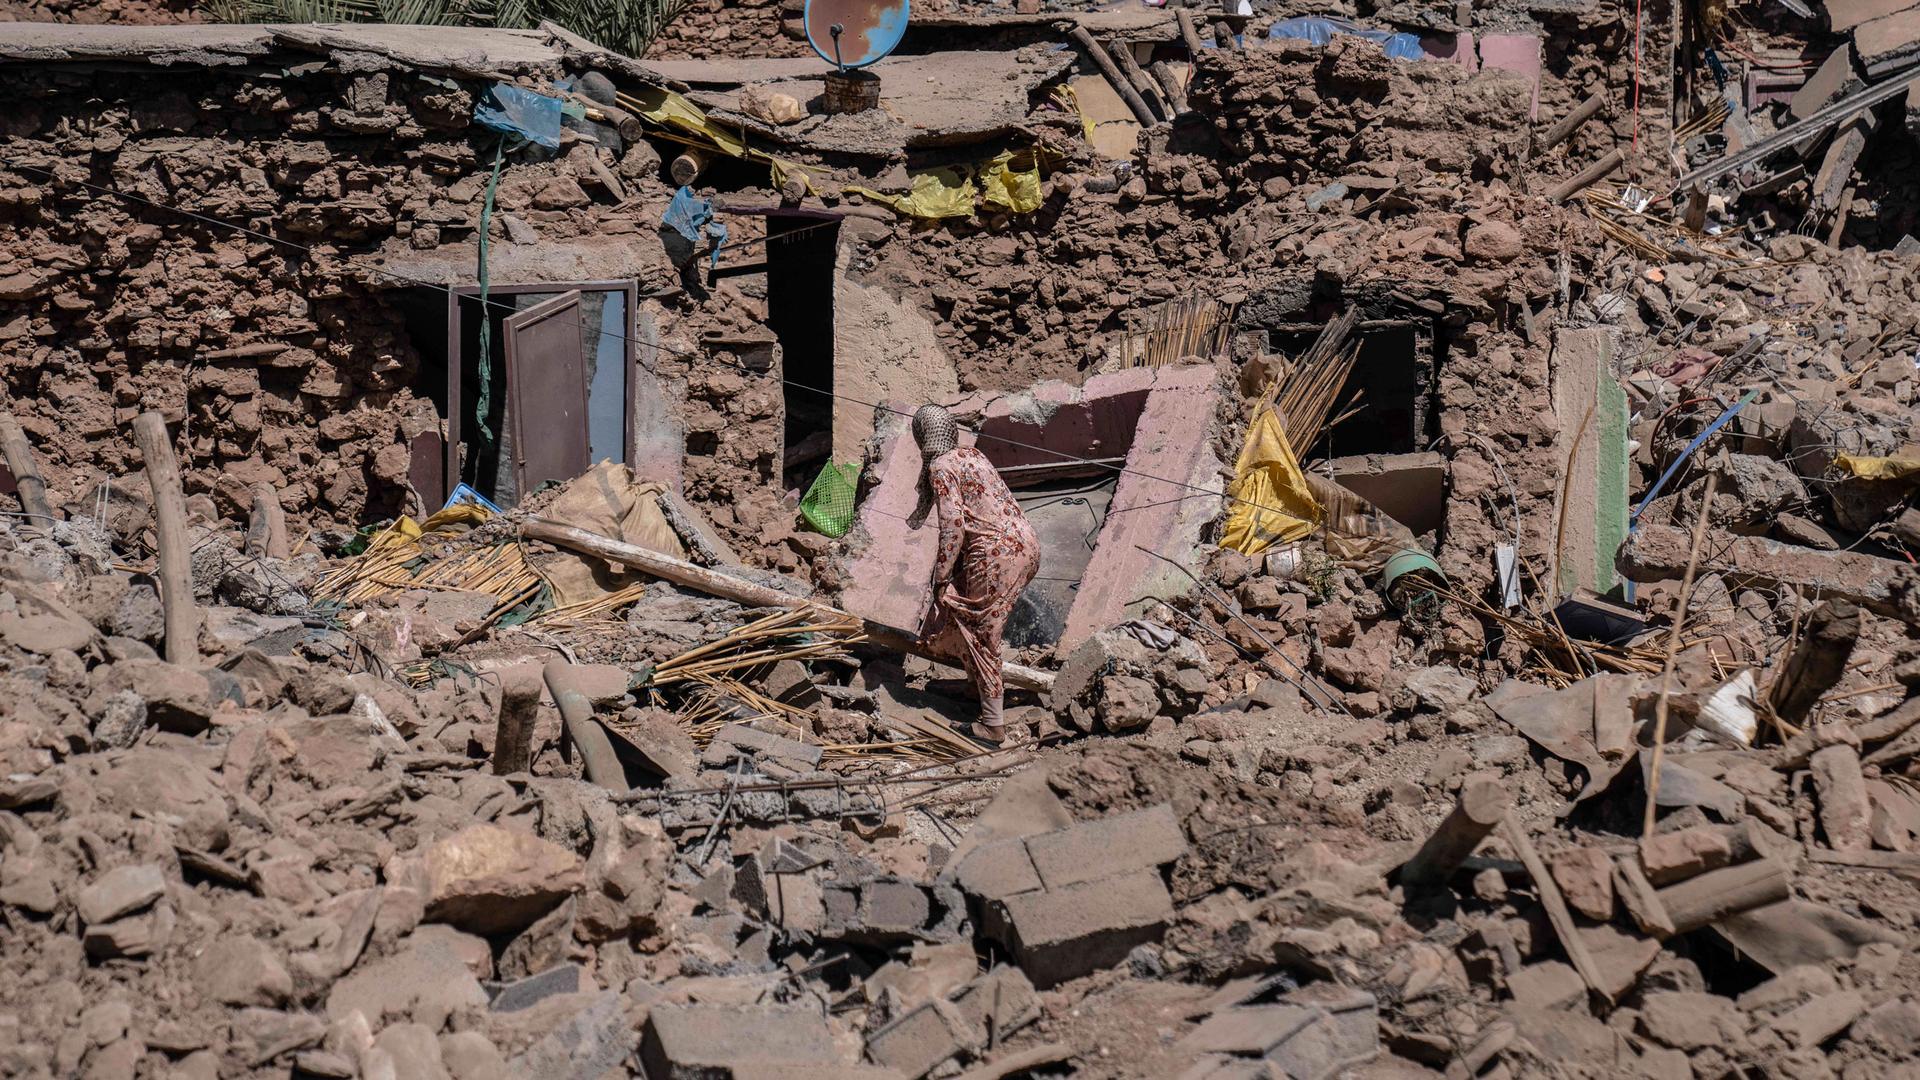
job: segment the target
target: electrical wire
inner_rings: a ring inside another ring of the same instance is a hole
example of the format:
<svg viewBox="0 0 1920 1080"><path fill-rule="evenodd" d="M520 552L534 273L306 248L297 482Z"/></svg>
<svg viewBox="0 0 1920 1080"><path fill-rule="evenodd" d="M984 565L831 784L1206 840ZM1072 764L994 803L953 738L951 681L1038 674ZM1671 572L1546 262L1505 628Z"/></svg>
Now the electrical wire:
<svg viewBox="0 0 1920 1080"><path fill-rule="evenodd" d="M247 235L278 246L298 251L318 261L326 258L315 248L191 210L159 203L135 194L81 180L64 178L46 168L9 162L4 167L37 174L59 184L74 184L95 192ZM1281 509L1218 490L994 434L970 428L975 437L1052 456L1064 462L1077 463L1152 480L1270 513L1285 514ZM341 258L337 261L353 270L380 275L470 301L479 300L450 286ZM781 376L783 385L907 419L913 414L883 404L866 401ZM657 355L668 351L656 343L619 334L579 321L581 331L650 349ZM838 219L770 235L767 240L789 237L814 229L840 225ZM753 375L763 375L741 363L716 361ZM488 300L485 304L516 313L520 310L508 303ZM659 374L653 366L640 363L649 373Z"/></svg>

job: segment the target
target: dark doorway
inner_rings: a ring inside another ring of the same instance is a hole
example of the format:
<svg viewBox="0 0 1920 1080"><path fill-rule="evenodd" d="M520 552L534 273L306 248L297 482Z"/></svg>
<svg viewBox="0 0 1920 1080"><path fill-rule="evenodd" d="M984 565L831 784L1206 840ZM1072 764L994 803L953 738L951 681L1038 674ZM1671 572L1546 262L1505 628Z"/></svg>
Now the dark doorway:
<svg viewBox="0 0 1920 1080"><path fill-rule="evenodd" d="M820 454L787 462L787 466L808 472L812 462L827 456L832 431L834 378L834 290L839 218L827 215L770 213L767 222L767 291L768 325L781 345L784 406L783 459L787 448L800 448L812 436Z"/></svg>
<svg viewBox="0 0 1920 1080"><path fill-rule="evenodd" d="M1330 424L1317 443L1302 454L1303 460L1353 455L1409 453L1424 448L1434 434L1429 430L1434 371L1432 342L1416 323L1380 320L1357 331L1353 339L1359 346L1359 356L1329 417L1330 421L1352 411L1345 421ZM1296 358L1308 349L1321 329L1317 325L1310 329L1291 327L1269 334L1272 350Z"/></svg>

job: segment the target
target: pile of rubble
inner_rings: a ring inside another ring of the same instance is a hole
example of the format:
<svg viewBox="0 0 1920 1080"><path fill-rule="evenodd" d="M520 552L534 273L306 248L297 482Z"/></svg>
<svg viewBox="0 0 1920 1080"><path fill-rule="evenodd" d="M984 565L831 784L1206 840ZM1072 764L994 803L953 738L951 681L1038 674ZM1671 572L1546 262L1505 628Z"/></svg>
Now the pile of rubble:
<svg viewBox="0 0 1920 1080"><path fill-rule="evenodd" d="M1182 61L1184 103L1118 157L1094 150L1098 124L1061 101L1036 17L937 13L1019 44L993 60L1036 81L1018 132L1035 159L1036 206L931 220L894 212L933 140L862 143L858 119L809 117L787 141L681 180L689 127L622 128L627 89L730 118L704 56L800 57L791 4L696 8L657 49L682 83L544 31L426 41L402 28L239 30L179 74L184 39L16 45L0 218L0 342L10 345L0 443L20 508L0 516L0 1073L28 1077L894 1077L1902 1076L1920 1054L1920 570L1913 256L1783 231L1718 202L1707 220L1647 197L1678 171L1654 146L1702 147L1686 70L1641 71L1667 48L1668 11L1650 12L1644 51L1615 11L1421 13L1423 61L1344 32L1323 46L1268 33L1277 10ZM877 527L831 537L801 519L788 381L815 378L776 340L773 271L713 273L797 220L840 230L820 263L839 323L886 340L833 354L834 417L815 443L860 448L862 514L911 498L898 421L852 388L906 370L924 397L969 398L982 442L1084 423L1054 501L1076 500L1067 547L1118 537L1181 573L1149 583L1068 578L1076 606L1122 589L1121 616L1015 650L1005 749L966 740L958 676L861 605L919 587L872 556ZM630 427L670 445L495 509L459 495L458 372L416 345L456 320L484 236L494 280L630 283L628 390L672 397ZM1365 364L1414 370L1406 402L1347 398L1325 432L1290 448L1327 510L1297 541L1222 547L1234 447L1325 325L1379 335ZM546 88L563 72L591 89L549 153L475 133L473 110L502 84ZM1127 345L1194 294L1228 309L1218 347L1136 365ZM734 231L691 258L662 215L695 191ZM1169 483L1208 527L1123 532ZM1522 22L1535 33L1532 71L1486 44ZM1386 432L1403 452L1338 455ZM1148 425L1155 393L1189 395Z"/></svg>

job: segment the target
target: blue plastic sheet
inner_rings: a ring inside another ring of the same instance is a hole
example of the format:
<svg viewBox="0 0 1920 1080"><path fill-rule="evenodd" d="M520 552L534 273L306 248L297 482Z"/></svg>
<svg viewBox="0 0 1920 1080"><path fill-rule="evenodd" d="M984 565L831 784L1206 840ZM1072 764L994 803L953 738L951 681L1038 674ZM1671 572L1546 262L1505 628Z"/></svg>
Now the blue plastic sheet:
<svg viewBox="0 0 1920 1080"><path fill-rule="evenodd" d="M698 244L703 235L712 241L711 265L717 266L719 252L727 237L727 227L715 220L711 201L694 196L687 186L677 190L662 218L662 225L675 231L690 244Z"/></svg>
<svg viewBox="0 0 1920 1080"><path fill-rule="evenodd" d="M1335 34L1346 34L1360 37L1379 43L1388 57L1403 60L1427 59L1417 34L1364 28L1347 20L1313 16L1301 16L1276 23L1267 31L1270 39L1290 39L1306 41L1316 46L1324 46L1330 43Z"/></svg>
<svg viewBox="0 0 1920 1080"><path fill-rule="evenodd" d="M483 126L507 134L520 136L535 144L551 149L557 149L559 145L564 103L559 99L535 93L507 83L496 83L475 107L475 120Z"/></svg>

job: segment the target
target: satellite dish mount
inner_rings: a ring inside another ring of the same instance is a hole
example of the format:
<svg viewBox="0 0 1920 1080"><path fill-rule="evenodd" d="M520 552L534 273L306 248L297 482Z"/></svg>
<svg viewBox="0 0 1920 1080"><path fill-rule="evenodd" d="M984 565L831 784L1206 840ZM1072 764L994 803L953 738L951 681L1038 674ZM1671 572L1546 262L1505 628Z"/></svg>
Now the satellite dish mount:
<svg viewBox="0 0 1920 1080"><path fill-rule="evenodd" d="M886 57L900 43L909 20L909 0L806 0L803 16L807 39L816 53L835 68L827 74L822 110L829 113L855 113L876 107L879 100L879 77L863 69Z"/></svg>

